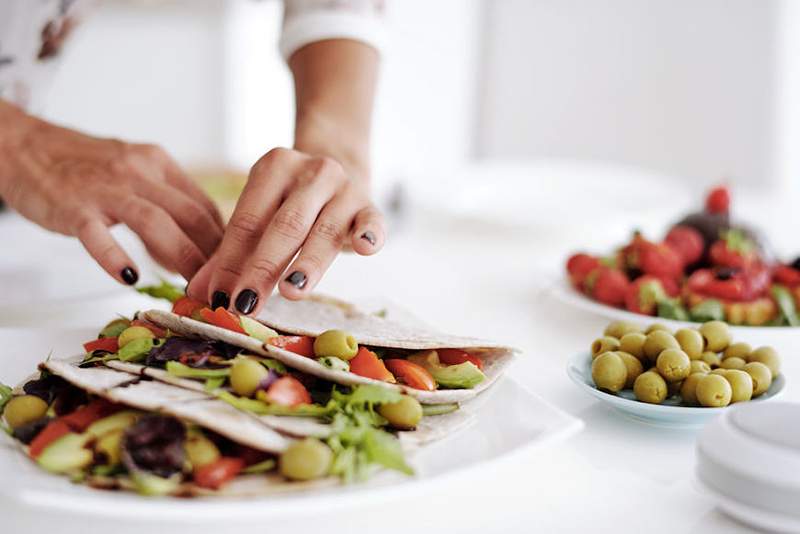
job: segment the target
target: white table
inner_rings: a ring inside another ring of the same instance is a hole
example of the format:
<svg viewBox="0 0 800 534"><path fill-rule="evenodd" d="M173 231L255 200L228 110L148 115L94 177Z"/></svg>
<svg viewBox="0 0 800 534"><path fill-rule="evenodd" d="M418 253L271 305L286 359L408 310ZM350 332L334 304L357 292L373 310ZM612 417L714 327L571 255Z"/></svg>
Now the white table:
<svg viewBox="0 0 800 534"><path fill-rule="evenodd" d="M236 525L237 530L257 527L259 532L488 532L618 532L622 531L730 533L750 530L716 511L713 502L693 486L694 435L690 432L656 428L628 420L575 389L565 374L566 357L585 348L602 329L606 321L567 308L546 295L547 275L559 274L565 252L588 243L589 236L600 234L588 224L582 242L522 229L427 216L405 225L381 254L370 259L341 256L320 286L320 290L345 297L387 296L444 329L502 339L525 350L510 371L524 385L587 423L582 434L548 449L518 453L483 470L458 473L423 487L416 496L365 506L355 500L342 509L257 525ZM137 524L42 515L40 511L0 506L4 532L50 532L57 523L57 532L115 532L212 532L236 522L219 525L154 525L145 518ZM0 236L29 232L23 252L0 262L0 285L7 286L3 269L10 263L23 264L27 257L41 263L42 253L30 240L60 247L58 257L38 269L53 273L67 265L72 272L82 272L104 290L112 287L76 246L20 225L16 216L0 215ZM126 313L149 304L139 296L118 292L79 306L81 311L56 307L36 321L22 312L11 322L8 309L0 308L0 323L56 328L61 325L95 328L107 320L112 309ZM784 336L778 348L783 352L788 385L784 399L800 400L793 383L800 375L800 361L796 356L800 339Z"/></svg>

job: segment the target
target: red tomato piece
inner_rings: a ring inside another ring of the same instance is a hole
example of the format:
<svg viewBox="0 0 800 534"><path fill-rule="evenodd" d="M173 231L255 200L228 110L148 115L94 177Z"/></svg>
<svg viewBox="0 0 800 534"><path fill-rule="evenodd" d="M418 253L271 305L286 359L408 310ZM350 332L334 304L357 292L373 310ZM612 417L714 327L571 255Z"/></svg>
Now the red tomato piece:
<svg viewBox="0 0 800 534"><path fill-rule="evenodd" d="M775 269L774 276L775 281L786 286L793 287L800 285L800 271L788 265L780 265Z"/></svg>
<svg viewBox="0 0 800 534"><path fill-rule="evenodd" d="M572 283L576 288L581 289L585 278L595 269L601 265L599 259L584 253L573 254L568 260L566 266L569 277Z"/></svg>
<svg viewBox="0 0 800 534"><path fill-rule="evenodd" d="M730 204L730 193L727 187L723 186L719 186L712 189L709 193L706 200L706 210L710 213L717 213L721 214L728 213Z"/></svg>
<svg viewBox="0 0 800 534"><path fill-rule="evenodd" d="M266 395L271 402L285 406L296 406L302 404L311 404L312 400L308 391L299 380L289 375L278 378L278 379L270 385L267 390Z"/></svg>
<svg viewBox="0 0 800 534"><path fill-rule="evenodd" d="M120 407L103 399L96 399L81 407L71 413L59 418L59 420L66 424L70 429L76 432L83 432L95 421L119 411Z"/></svg>
<svg viewBox="0 0 800 534"><path fill-rule="evenodd" d="M207 306L202 302L198 301L189 297L184 296L175 301L172 308L172 312L178 315L193 318L198 316L197 312Z"/></svg>
<svg viewBox="0 0 800 534"><path fill-rule="evenodd" d="M269 340L269 344L303 356L312 358L315 356L313 346L314 342L314 338L307 336L279 336Z"/></svg>
<svg viewBox="0 0 800 534"><path fill-rule="evenodd" d="M625 296L629 285L629 281L626 275L620 270L607 267L600 267L595 270L585 279L584 286L588 294L600 302L613 306L622 306L625 302Z"/></svg>
<svg viewBox="0 0 800 534"><path fill-rule="evenodd" d="M244 460L240 458L230 457L221 457L216 461L202 466L194 470L193 475L194 481L198 486L216 490L237 476L245 466Z"/></svg>
<svg viewBox="0 0 800 534"><path fill-rule="evenodd" d="M241 326L238 316L230 312L221 306L212 311L207 308L200 309L200 315L206 322L218 327L222 328L246 335L245 331Z"/></svg>
<svg viewBox="0 0 800 534"><path fill-rule="evenodd" d="M396 382L395 378L387 368L385 364L376 354L365 347L361 346L358 351L355 357L349 361L350 371L360 376L393 383Z"/></svg>
<svg viewBox="0 0 800 534"><path fill-rule="evenodd" d="M481 370L483 370L483 362L479 357L472 355L463 350L447 348L448 349L437 349L437 353L439 357L440 362L449 365L457 365L468 361L472 363Z"/></svg>
<svg viewBox="0 0 800 534"><path fill-rule="evenodd" d="M433 377L426 369L419 365L409 361L401 359L387 359L385 362L386 366L397 379L399 382L415 389L430 391L435 390L437 385Z"/></svg>
<svg viewBox="0 0 800 534"><path fill-rule="evenodd" d="M29 456L36 459L44 450L50 444L61 437L71 432L70 427L63 421L59 419L55 419L47 424L31 442L29 448Z"/></svg>
<svg viewBox="0 0 800 534"><path fill-rule="evenodd" d="M106 338L102 338L90 341L83 344L84 349L88 353L98 350L106 351L112 353L116 353L119 349L117 337L110 337Z"/></svg>
<svg viewBox="0 0 800 534"><path fill-rule="evenodd" d="M165 338L167 334L166 330L150 322L138 319L134 319L136 320L131 321L131 326L139 326L144 327L150 330L156 338Z"/></svg>

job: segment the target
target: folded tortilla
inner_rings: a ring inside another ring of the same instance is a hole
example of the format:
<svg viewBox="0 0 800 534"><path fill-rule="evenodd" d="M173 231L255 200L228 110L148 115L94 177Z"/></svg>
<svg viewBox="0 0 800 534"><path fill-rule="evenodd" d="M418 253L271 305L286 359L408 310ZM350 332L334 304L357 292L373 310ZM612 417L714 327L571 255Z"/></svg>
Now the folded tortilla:
<svg viewBox="0 0 800 534"><path fill-rule="evenodd" d="M161 310L151 310L141 313L143 318L178 334L222 341L260 355L273 358L292 368L338 384L350 386L369 384L398 390L415 397L423 404L445 404L470 400L493 384L510 362L515 350L502 344L475 338L448 335L420 325L413 326L374 314L364 313L351 304L325 297L315 297L302 301L290 301L274 294L268 301L258 320L279 332L295 335L317 336L329 329L341 329L351 334L359 344L382 348L419 350L449 348L456 348L480 357L484 365L485 380L472 389L448 389L425 391L360 376L348 371L332 370L315 360L269 344L264 344L252 337Z"/></svg>

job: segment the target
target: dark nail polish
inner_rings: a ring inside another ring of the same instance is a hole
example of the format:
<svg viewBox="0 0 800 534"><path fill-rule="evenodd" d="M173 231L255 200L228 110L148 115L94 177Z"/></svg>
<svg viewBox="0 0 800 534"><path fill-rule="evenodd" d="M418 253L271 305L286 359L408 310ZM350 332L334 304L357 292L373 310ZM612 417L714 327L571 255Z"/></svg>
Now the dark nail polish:
<svg viewBox="0 0 800 534"><path fill-rule="evenodd" d="M306 286L307 282L307 278L305 274L299 271L293 271L285 280L297 288L302 289Z"/></svg>
<svg viewBox="0 0 800 534"><path fill-rule="evenodd" d="M226 292L218 290L214 292L212 296L211 305L212 309L216 309L220 307L227 309L230 304L230 300L229 296Z"/></svg>
<svg viewBox="0 0 800 534"><path fill-rule="evenodd" d="M243 314L246 315L253 311L258 300L258 296L252 289L246 289L241 291L237 297L235 304L238 311Z"/></svg>
<svg viewBox="0 0 800 534"><path fill-rule="evenodd" d="M129 267L125 267L121 272L121 276L123 281L129 285L134 285L138 280L138 274L133 268Z"/></svg>
<svg viewBox="0 0 800 534"><path fill-rule="evenodd" d="M374 233L370 231L366 231L361 235L361 239L368 241L373 247L376 243L376 239Z"/></svg>

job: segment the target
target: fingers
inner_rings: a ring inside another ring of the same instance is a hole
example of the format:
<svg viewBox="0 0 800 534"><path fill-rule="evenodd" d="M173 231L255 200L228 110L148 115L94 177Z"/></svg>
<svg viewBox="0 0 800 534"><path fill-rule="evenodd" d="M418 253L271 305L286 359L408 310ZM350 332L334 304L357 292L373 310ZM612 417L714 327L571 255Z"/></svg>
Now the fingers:
<svg viewBox="0 0 800 534"><path fill-rule="evenodd" d="M104 222L98 217L86 214L77 218L75 234L93 259L109 274L121 283L132 285L138 281L138 271L135 264L113 237Z"/></svg>
<svg viewBox="0 0 800 534"><path fill-rule="evenodd" d="M116 217L134 231L143 241L148 249L157 257L167 262L166 267L176 270L188 280L199 270L206 261L206 257L198 247L184 232L165 210L153 203L142 198L133 196L124 201L117 203L118 207L114 213Z"/></svg>
<svg viewBox="0 0 800 534"><path fill-rule="evenodd" d="M372 205L369 205L358 212L355 218L353 229L351 233L350 240L353 250L358 254L366 256L374 254L381 250L385 242L386 236L385 223L382 215L379 210Z"/></svg>
<svg viewBox="0 0 800 534"><path fill-rule="evenodd" d="M208 210L187 194L163 183L149 180L141 180L136 185L137 192L144 198L164 209L175 221L185 233L198 247L207 256L212 256L222 239L223 232L221 227Z"/></svg>

